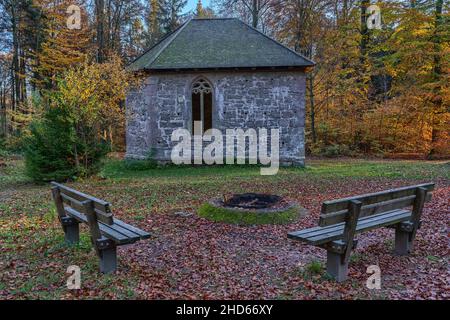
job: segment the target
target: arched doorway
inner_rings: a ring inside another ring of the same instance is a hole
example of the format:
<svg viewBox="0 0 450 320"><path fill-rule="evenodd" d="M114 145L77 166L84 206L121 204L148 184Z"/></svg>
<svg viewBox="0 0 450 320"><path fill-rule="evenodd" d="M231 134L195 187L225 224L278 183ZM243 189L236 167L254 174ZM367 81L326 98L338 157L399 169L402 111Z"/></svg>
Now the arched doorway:
<svg viewBox="0 0 450 320"><path fill-rule="evenodd" d="M201 134L208 130L212 128L212 86L208 81L203 78L199 78L193 83L192 88L192 122L191 126L193 132L194 130L194 121L199 121L202 123Z"/></svg>

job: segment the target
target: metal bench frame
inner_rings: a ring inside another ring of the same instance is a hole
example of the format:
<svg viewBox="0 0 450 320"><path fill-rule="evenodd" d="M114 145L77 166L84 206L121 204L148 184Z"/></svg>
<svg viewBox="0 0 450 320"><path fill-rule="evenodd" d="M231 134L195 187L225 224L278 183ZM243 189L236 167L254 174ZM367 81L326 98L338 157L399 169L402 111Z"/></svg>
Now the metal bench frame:
<svg viewBox="0 0 450 320"><path fill-rule="evenodd" d="M79 242L79 223L86 223L89 227L92 243L100 262L100 271L103 273L110 273L117 270L117 246L133 243L139 240L150 238L150 234L113 217L109 203L65 186L56 182L52 182L52 195L55 202L58 217L65 234L65 241L69 244L75 244Z"/></svg>
<svg viewBox="0 0 450 320"><path fill-rule="evenodd" d="M421 224L421 216L425 202L431 200L431 192L434 188L434 183L429 183L395 189L369 194L329 201L323 203L318 227L311 228L288 233L288 237L297 240L326 249L327 253L327 273L340 283L348 278L348 264L351 252L356 248L357 242L355 238L356 233L360 233L382 227L395 228L395 240L394 253L398 255L406 255L412 252L413 244L417 231ZM412 211L402 210L407 206L412 206Z"/></svg>

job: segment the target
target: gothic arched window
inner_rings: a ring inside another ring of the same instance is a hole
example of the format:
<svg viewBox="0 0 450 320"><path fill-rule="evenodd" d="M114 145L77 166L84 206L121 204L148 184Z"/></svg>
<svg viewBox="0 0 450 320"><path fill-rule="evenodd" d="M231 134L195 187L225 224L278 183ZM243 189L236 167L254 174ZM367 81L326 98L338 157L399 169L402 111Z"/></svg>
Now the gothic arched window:
<svg viewBox="0 0 450 320"><path fill-rule="evenodd" d="M194 121L201 121L201 134L208 130L212 128L212 86L208 81L203 78L199 78L193 83L192 88L192 128L194 132Z"/></svg>

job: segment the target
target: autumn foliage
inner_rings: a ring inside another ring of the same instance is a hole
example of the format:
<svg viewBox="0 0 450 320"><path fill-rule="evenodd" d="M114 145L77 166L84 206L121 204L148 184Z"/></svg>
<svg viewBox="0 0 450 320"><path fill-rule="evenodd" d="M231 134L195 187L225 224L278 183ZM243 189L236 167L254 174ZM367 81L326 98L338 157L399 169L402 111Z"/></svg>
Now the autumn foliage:
<svg viewBox="0 0 450 320"><path fill-rule="evenodd" d="M127 82L122 68L148 47L153 45L189 17L205 18L234 15L240 18L289 47L315 61L317 65L306 75L306 147L309 154L327 156L373 156L400 157L407 155L417 158L444 158L450 156L449 69L449 3L442 0L397 0L377 2L368 0L353 1L347 0L266 0L262 1L242 0L217 0L213 9L201 1L187 14L181 14L187 4L185 0L158 0L144 1L134 0L94 1L92 8L80 0L0 1L0 10L5 18L0 23L10 34L11 43L4 42L11 49L0 57L0 137L7 139L7 146L27 135L30 122L39 118L54 90L63 96L75 95L67 101L71 108L79 108L77 119L95 124L95 132L116 150L123 150L125 125L123 101ZM68 9L71 4L80 7L81 29L67 29ZM375 4L381 9L381 28L368 28L371 18L368 7Z"/></svg>
<svg viewBox="0 0 450 320"><path fill-rule="evenodd" d="M98 171L102 158L112 149L113 136L119 136L123 131L124 115L122 103L129 84L130 77L124 70L118 58L112 58L110 62L101 64L85 62L74 68L70 69L57 80L55 89L46 94L41 107L43 111L42 116L31 123L30 135L26 139L26 165L28 175L37 181L63 180L90 175Z"/></svg>
<svg viewBox="0 0 450 320"><path fill-rule="evenodd" d="M382 29L368 29L366 25L368 17L366 11L371 1L334 1L330 4L321 0L293 1L276 2L276 13L267 20L277 38L291 47L313 59L317 64L307 79L308 96L306 101L307 111L307 147L312 154L333 155L383 154L400 153L418 153L429 157L450 155L450 141L448 133L450 127L448 71L449 67L449 44L442 39L448 38L448 10L441 1L400 1L378 2L382 18Z"/></svg>

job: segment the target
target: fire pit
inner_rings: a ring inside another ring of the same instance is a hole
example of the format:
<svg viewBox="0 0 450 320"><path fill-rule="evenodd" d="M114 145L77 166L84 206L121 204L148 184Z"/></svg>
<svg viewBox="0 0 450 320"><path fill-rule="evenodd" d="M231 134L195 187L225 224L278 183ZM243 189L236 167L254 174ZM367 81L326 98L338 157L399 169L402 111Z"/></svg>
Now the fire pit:
<svg viewBox="0 0 450 320"><path fill-rule="evenodd" d="M289 200L277 195L250 193L235 194L229 198L219 199L213 199L201 206L199 210L199 215L210 220L241 224L275 224L288 223L294 221L300 216L306 214L306 210L293 201Z"/></svg>

